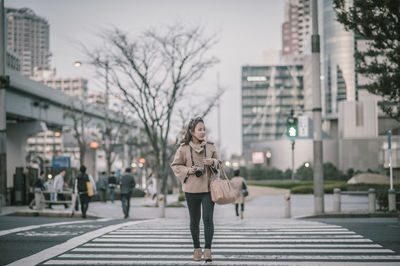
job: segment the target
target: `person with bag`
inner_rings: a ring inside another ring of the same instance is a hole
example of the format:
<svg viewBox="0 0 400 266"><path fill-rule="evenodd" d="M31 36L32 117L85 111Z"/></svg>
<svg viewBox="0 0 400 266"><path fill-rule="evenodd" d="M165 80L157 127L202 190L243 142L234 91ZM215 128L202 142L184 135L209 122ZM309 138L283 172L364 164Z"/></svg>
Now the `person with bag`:
<svg viewBox="0 0 400 266"><path fill-rule="evenodd" d="M89 177L86 173L86 167L82 164L80 168L80 173L77 177L77 182L75 182L76 186L74 191L78 191L81 204L81 206L82 218L86 218L86 213L88 209L89 205L89 197L94 195L91 182L90 181Z"/></svg>
<svg viewBox="0 0 400 266"><path fill-rule="evenodd" d="M236 216L239 217L239 203L240 205L240 218L243 219L244 205L244 198L248 195L247 186L245 181L243 177L240 177L240 170L238 169L234 171L234 178L232 178L231 182L232 186L234 189L236 194L235 207L236 212Z"/></svg>
<svg viewBox="0 0 400 266"><path fill-rule="evenodd" d="M213 143L205 140L206 131L204 122L202 118L198 117L190 120L184 138L181 142L180 146L176 152L174 159L171 165L173 172L180 180L182 184L182 189L185 193L190 219L190 229L193 241L194 249L194 261L201 261L202 257L202 250L200 246L200 230L199 225L202 212L203 214L204 233L205 239L204 259L207 263L212 261L211 247L214 231L213 215L214 209L214 203L211 198L210 185L213 178L220 164L219 156Z"/></svg>

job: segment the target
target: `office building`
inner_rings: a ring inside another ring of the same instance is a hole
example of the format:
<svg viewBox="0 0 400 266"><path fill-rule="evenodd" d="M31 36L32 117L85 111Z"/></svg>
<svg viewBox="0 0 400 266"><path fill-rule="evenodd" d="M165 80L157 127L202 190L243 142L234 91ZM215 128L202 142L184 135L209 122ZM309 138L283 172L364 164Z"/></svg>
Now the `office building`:
<svg viewBox="0 0 400 266"><path fill-rule="evenodd" d="M17 9L10 8L6 9L7 15L7 50L17 55L20 61L20 72L26 76L32 76L35 67L48 67L50 62L50 56L51 58L49 39L50 26L46 19L36 15L33 10L27 8Z"/></svg>

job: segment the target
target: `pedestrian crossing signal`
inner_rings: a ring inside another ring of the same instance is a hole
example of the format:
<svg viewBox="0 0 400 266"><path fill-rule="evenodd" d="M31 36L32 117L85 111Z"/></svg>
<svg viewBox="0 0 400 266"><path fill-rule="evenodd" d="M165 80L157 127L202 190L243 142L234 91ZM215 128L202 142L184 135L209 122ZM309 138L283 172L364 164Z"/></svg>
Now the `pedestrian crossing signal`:
<svg viewBox="0 0 400 266"><path fill-rule="evenodd" d="M292 116L287 119L286 130L286 132L287 136L293 138L298 136L298 119L296 117L292 117Z"/></svg>

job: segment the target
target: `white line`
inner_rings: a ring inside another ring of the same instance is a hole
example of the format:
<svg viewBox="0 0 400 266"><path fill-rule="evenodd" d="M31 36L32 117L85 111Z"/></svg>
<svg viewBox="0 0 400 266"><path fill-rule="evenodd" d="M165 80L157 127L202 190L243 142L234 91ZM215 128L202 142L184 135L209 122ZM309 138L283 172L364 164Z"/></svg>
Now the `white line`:
<svg viewBox="0 0 400 266"><path fill-rule="evenodd" d="M15 228L7 230L4 230L0 231L0 236L1 236L18 232L24 231L31 230L43 227L55 226L62 225L70 224L85 223L91 223L94 221L98 222L102 222L110 220L113 220L108 218L106 219L108 220L103 219L93 220L86 220L63 222L53 223L37 225L27 226Z"/></svg>
<svg viewBox="0 0 400 266"><path fill-rule="evenodd" d="M336 229L341 229L344 227L338 226L293 226L281 227L283 226L276 227L268 225L257 227L245 227L240 224L239 224L235 227L225 227L227 226L221 227L215 225L215 230L225 231L248 230L256 231L271 230L276 230L295 229L293 230L302 229ZM121 230L134 230L138 231L142 230L147 231L157 231L170 230L181 231L181 230L181 227L174 227L162 229L145 228L131 227L123 227L125 228L121 228ZM188 230L187 228L189 227L189 223L188 222L180 226L184 226L185 229L182 229L183 230Z"/></svg>
<svg viewBox="0 0 400 266"><path fill-rule="evenodd" d="M338 239L316 238L310 238L306 239L302 238L295 239L281 238L279 239L236 239L235 243L243 242L246 243L280 243L284 242L307 243L316 243L321 242L319 243L350 242L355 242L359 243L364 242L372 242L372 240L363 238L356 238ZM161 240L156 238L152 239L134 239L102 238L93 239L93 242L124 242L147 243L158 243L162 242L173 243L183 243L181 242L193 243L191 239L174 238L164 239ZM213 243L232 243L232 239L219 239L217 240L213 240Z"/></svg>
<svg viewBox="0 0 400 266"><path fill-rule="evenodd" d="M261 248L259 247L268 248L291 248L295 247L302 248L307 248L305 247L314 248L316 247L321 248L379 248L383 246L376 244L265 244L261 245L257 244L245 244L245 248ZM177 248L186 247L191 247L194 245L188 242L187 244L161 244L129 243L88 243L83 245L83 247L139 247L156 248L167 247L171 248L173 247ZM222 248L229 248L227 247L236 248L243 248L243 243L229 244L217 244L213 243L213 249Z"/></svg>
<svg viewBox="0 0 400 266"><path fill-rule="evenodd" d="M227 233L216 232L215 231L214 236L223 235L303 235L305 234L310 235L310 234L314 235L318 235L323 234L323 235L342 234L355 234L355 232L349 231L330 231L326 232L261 232L225 232ZM119 231L115 232L111 232L110 235L138 235L136 236L143 235L143 236L150 235L187 235L191 233L187 232L168 232L170 231L154 233L156 232L122 232Z"/></svg>
<svg viewBox="0 0 400 266"><path fill-rule="evenodd" d="M394 253L394 251L387 249L281 249L267 249L263 248L253 249L248 249L242 248L239 252L243 254L244 253L302 253ZM120 252L141 253L142 252L155 252L155 249L149 248L76 248L71 251L74 252L101 252L105 253ZM170 253L172 252L177 253L193 253L193 248L189 248L185 249L163 248L165 249L157 249L157 253ZM230 249L225 249L221 248L214 251L213 252L217 254L224 253L230 253L237 252L239 251Z"/></svg>
<svg viewBox="0 0 400 266"><path fill-rule="evenodd" d="M51 260L43 264L46 265L168 265L168 261L160 259L162 260L141 261L127 260L116 260L112 261L108 260L87 260L89 261L81 260ZM240 266L247 265L275 265L273 266L281 265L290 266L294 265L299 266L305 266L326 265L326 262L319 262L305 261L301 262L295 261L277 261L273 261L269 262L265 261L245 261L241 260L233 261L215 261L214 259L214 263L218 265ZM378 262L335 262L329 261L329 266L342 266L346 265L351 266L376 266ZM201 265L201 262L192 261L188 257L188 261L170 261L174 265ZM398 262L379 262L379 266L399 266Z"/></svg>
<svg viewBox="0 0 400 266"><path fill-rule="evenodd" d="M348 229L342 228L317 229L282 229L274 230L276 229L254 230L243 230L239 227L235 230L223 230L215 229L215 232L226 233L238 233L255 232L259 233L268 232L316 232L314 231L321 232L340 232L349 231ZM171 229L165 228L167 229L159 230L147 230L121 229L116 231L116 232L137 233L154 233L165 232L165 231L173 233L180 233L189 232L190 234L190 230L186 229L180 230L175 229Z"/></svg>
<svg viewBox="0 0 400 266"><path fill-rule="evenodd" d="M29 265L35 265L54 257L69 250L85 243L95 238L115 230L119 229L121 227L146 222L149 220L143 220L139 221L135 221L127 222L119 224L107 226L94 231L89 232L71 239L63 243L49 248L35 254L31 256L21 259L10 264L10 266Z"/></svg>
<svg viewBox="0 0 400 266"><path fill-rule="evenodd" d="M249 239L257 239L280 238L284 237L287 238L320 238L320 235L313 235L301 234L301 236L293 235L264 235L266 236L260 235L227 235L221 236L223 235L218 235L214 236L214 239L228 238L233 239L237 238L240 239L246 238ZM121 238L138 239L149 239L153 238L160 239L167 239L171 238L171 235L148 235L144 236L134 235L109 235L105 235L101 238L116 238L114 239ZM327 238L363 238L363 236L354 234L338 235L322 234ZM179 238L182 239L192 239L189 233Z"/></svg>

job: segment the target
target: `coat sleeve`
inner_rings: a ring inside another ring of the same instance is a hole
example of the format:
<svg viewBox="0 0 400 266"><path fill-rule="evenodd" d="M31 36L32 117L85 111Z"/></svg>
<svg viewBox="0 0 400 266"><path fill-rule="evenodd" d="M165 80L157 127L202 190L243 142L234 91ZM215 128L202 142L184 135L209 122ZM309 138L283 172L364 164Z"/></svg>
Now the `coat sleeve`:
<svg viewBox="0 0 400 266"><path fill-rule="evenodd" d="M189 169L186 165L185 153L183 149L183 146L180 146L175 155L174 159L171 165L171 167L176 177L178 177L183 184L184 180L188 173Z"/></svg>
<svg viewBox="0 0 400 266"><path fill-rule="evenodd" d="M214 148L213 154L212 152L212 157L211 157L213 160L214 161L212 166L211 167L215 169L218 169L221 162L218 154L216 150Z"/></svg>

